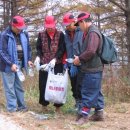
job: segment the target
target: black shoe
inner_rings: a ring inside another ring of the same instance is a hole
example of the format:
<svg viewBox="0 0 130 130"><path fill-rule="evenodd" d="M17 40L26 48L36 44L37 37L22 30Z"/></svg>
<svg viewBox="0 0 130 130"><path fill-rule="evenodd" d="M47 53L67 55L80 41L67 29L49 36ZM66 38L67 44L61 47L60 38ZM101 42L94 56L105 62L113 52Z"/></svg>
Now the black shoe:
<svg viewBox="0 0 130 130"><path fill-rule="evenodd" d="M82 116L72 124L79 125L83 125L87 123L88 123L89 119L88 116Z"/></svg>
<svg viewBox="0 0 130 130"><path fill-rule="evenodd" d="M77 121L81 118L83 118L81 117L83 116L78 114L75 121Z"/></svg>
<svg viewBox="0 0 130 130"><path fill-rule="evenodd" d="M90 121L104 121L104 115L103 110L101 111L95 111L95 113L91 116L89 118Z"/></svg>

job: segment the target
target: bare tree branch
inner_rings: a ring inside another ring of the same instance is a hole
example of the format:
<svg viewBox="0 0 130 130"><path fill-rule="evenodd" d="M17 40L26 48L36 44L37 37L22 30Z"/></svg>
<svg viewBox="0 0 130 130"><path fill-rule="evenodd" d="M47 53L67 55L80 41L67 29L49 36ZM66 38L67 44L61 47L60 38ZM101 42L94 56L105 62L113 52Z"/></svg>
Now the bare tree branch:
<svg viewBox="0 0 130 130"><path fill-rule="evenodd" d="M105 17L100 19L100 21L105 21L103 20L114 18L115 17L124 16L124 13L117 13L119 14L115 14L108 16Z"/></svg>
<svg viewBox="0 0 130 130"><path fill-rule="evenodd" d="M107 0L112 3L118 7L123 11L126 12L127 10L127 9L123 7L118 3L114 1L116 0Z"/></svg>

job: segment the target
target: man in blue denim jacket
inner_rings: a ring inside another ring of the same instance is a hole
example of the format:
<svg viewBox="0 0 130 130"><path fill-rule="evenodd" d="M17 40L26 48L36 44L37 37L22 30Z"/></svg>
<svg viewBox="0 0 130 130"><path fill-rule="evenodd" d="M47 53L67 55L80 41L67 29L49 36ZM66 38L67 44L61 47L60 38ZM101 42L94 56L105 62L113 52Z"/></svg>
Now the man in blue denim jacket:
<svg viewBox="0 0 130 130"><path fill-rule="evenodd" d="M33 63L31 61L31 48L30 48L28 35L23 30L26 26L24 20L21 16L14 16L11 22L11 25L4 30L1 34L0 43L0 70L2 73L2 77L5 93L7 105L7 109L9 112L22 111L26 111L27 109L24 99L24 91L22 87L22 83L19 78L17 74L17 70L23 68L27 71L28 65L33 67Z"/></svg>
<svg viewBox="0 0 130 130"><path fill-rule="evenodd" d="M75 26L74 27L75 21L75 20L74 16L70 13L66 13L63 18L63 25L64 25L66 30L65 31L65 41L66 49L67 59L72 58L73 60L74 56L75 55L80 55L80 48L82 43L82 39L83 33L80 29ZM71 83L73 95L74 99L75 97L76 104L76 108L77 108L80 101L81 95L80 96L79 86L76 85L77 80L77 76L79 67L76 66L72 63L68 63L63 66L66 67L66 65L69 69L69 72Z"/></svg>

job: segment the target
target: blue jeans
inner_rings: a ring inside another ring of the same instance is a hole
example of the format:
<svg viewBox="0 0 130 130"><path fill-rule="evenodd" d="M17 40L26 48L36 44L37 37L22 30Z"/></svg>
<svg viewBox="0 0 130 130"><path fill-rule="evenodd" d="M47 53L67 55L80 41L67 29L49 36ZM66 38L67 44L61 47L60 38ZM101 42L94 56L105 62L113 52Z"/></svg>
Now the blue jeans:
<svg viewBox="0 0 130 130"><path fill-rule="evenodd" d="M21 110L26 108L25 102L24 99L24 91L22 87L22 83L19 79L17 75L17 73L13 72L8 73L2 72L2 76L3 84L5 92L6 99L7 105L7 109L9 112L13 112L17 110Z"/></svg>
<svg viewBox="0 0 130 130"><path fill-rule="evenodd" d="M81 91L82 101L81 99L80 110L78 110L82 113L83 112L84 114L83 110L87 110L87 112L85 113L89 114L91 108L95 108L95 111L102 110L104 107L104 98L101 91L101 86L102 76L102 72L90 73L84 73L80 72L79 75L79 79L81 79L80 81ZM86 109L83 108L88 108Z"/></svg>

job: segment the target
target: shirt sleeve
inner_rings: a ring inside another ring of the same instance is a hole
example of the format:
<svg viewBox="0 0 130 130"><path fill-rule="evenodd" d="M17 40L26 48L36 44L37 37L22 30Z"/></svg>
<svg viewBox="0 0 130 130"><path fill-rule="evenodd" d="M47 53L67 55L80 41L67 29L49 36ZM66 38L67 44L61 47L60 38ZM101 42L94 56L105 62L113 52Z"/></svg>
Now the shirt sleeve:
<svg viewBox="0 0 130 130"><path fill-rule="evenodd" d="M65 44L63 31L60 35L58 46L58 49L56 53L55 57L60 60L61 59L62 59L66 49L65 48Z"/></svg>
<svg viewBox="0 0 130 130"><path fill-rule="evenodd" d="M40 57L41 56L43 55L42 48L42 41L40 33L39 32L36 44L36 55Z"/></svg>
<svg viewBox="0 0 130 130"><path fill-rule="evenodd" d="M8 53L8 37L5 35L1 35L0 40L0 56L3 61L4 62L9 65L12 66L13 62L12 63L11 58Z"/></svg>
<svg viewBox="0 0 130 130"><path fill-rule="evenodd" d="M100 43L100 39L97 33L96 32L92 32L89 34L88 43L88 44L84 52L80 54L82 55L79 56L80 61L83 62L81 61L85 62L89 60L90 59L95 55Z"/></svg>

